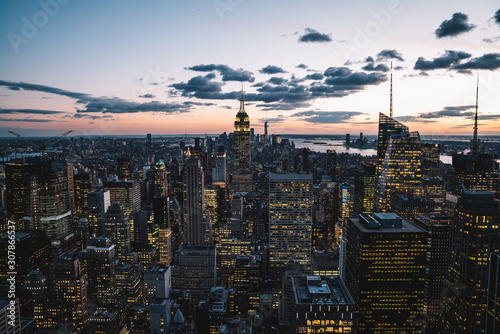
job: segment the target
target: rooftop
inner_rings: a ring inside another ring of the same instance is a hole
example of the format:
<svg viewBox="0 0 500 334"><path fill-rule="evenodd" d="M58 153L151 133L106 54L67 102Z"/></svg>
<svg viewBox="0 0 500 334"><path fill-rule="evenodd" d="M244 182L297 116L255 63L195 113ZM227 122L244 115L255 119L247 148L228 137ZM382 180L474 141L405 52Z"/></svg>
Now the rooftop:
<svg viewBox="0 0 500 334"><path fill-rule="evenodd" d="M361 232L366 233L422 233L425 231L408 220L393 213L376 213L372 216L363 214L358 217L349 219Z"/></svg>
<svg viewBox="0 0 500 334"><path fill-rule="evenodd" d="M331 305L353 305L354 302L350 294L340 276L314 276L296 275L292 277L292 281L295 298L297 304L308 304Z"/></svg>

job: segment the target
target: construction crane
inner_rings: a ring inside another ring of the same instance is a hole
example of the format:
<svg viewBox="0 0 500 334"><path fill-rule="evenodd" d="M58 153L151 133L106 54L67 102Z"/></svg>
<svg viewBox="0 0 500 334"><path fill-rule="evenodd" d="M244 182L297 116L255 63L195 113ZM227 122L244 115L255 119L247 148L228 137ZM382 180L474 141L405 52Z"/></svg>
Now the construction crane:
<svg viewBox="0 0 500 334"><path fill-rule="evenodd" d="M47 148L55 144L63 138L74 132L73 130L70 130L66 132L59 136L54 137L53 141L48 142L44 140L42 140L39 144L39 150L41 154L41 156L44 156L45 152L46 152ZM28 145L32 144L26 140L23 136L13 131L8 131L8 132L27 143Z"/></svg>

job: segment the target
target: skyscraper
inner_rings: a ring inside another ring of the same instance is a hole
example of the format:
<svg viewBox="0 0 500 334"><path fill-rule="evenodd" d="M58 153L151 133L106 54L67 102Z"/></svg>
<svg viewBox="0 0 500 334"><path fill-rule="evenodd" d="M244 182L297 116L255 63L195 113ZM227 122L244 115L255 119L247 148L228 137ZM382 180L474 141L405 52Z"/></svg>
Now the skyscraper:
<svg viewBox="0 0 500 334"><path fill-rule="evenodd" d="M441 319L442 307L441 298L442 300L442 289L445 275L448 269L448 256L450 249L449 241L450 233L453 223L453 217L445 215L433 215L419 215L414 219L415 224L423 229L427 232L427 259L425 275L425 283L424 304L426 333L438 333Z"/></svg>
<svg viewBox="0 0 500 334"><path fill-rule="evenodd" d="M88 214L89 226L89 230L90 236L94 235L99 237L105 235L105 226L104 222L105 214L111 204L110 190L99 189L89 192L87 195L87 210Z"/></svg>
<svg viewBox="0 0 500 334"><path fill-rule="evenodd" d="M119 180L110 180L103 182L104 189L109 190L110 192L110 198L112 203L118 203L124 206L124 210L127 212L129 221L131 241L135 241L134 236L134 231L135 227L134 222L134 213L140 210L141 206L141 184L140 180L133 180L129 179L125 180Z"/></svg>
<svg viewBox="0 0 500 334"><path fill-rule="evenodd" d="M236 116L236 119L234 123L234 162L233 185L233 189L238 192L248 192L252 190L252 176L250 168L251 168L251 143L250 124L249 117L244 108L243 92L242 92L239 111Z"/></svg>
<svg viewBox="0 0 500 334"><path fill-rule="evenodd" d="M454 154L452 157L452 163L454 171L451 177L451 191L457 195L461 193L463 185L468 190L485 190L494 191L497 199L500 195L499 188L499 165L492 155L483 153L479 148L478 127L478 103L479 81L476 92L476 102L475 119L473 131L473 137L471 145L471 150L469 154Z"/></svg>
<svg viewBox="0 0 500 334"><path fill-rule="evenodd" d="M405 125L393 119L392 116L390 117L382 113L379 113L379 122L377 154L378 163L377 164L377 174L379 174L385 158L387 148L390 140L393 134L399 134L402 132L409 132L409 128Z"/></svg>
<svg viewBox="0 0 500 334"><path fill-rule="evenodd" d="M482 333L485 327L488 283L488 263L491 253L500 251L500 239L498 226L500 221L500 213L498 207L498 202L491 191L473 191L463 190L455 210L455 223L452 227L450 241L451 248L450 253L450 269L446 279L447 292L445 296L445 312L443 324L443 332L464 333Z"/></svg>
<svg viewBox="0 0 500 334"><path fill-rule="evenodd" d="M279 273L286 269L287 263L291 260L295 261L298 270L304 273L310 273L311 264L312 238L312 206L313 202L312 193L312 188L313 176L310 174L279 174L269 173L269 243L270 269L272 272Z"/></svg>
<svg viewBox="0 0 500 334"><path fill-rule="evenodd" d="M425 272L426 256L426 232L409 221L391 213L376 213L372 215L361 215L357 218L349 218L346 230L347 234L346 241L347 252L346 275L346 284L354 299L358 312L357 333L389 333L414 332L420 327L416 317L422 312L424 304Z"/></svg>
<svg viewBox="0 0 500 334"><path fill-rule="evenodd" d="M376 170L375 165L368 165L364 164L361 168L355 171L354 199L354 212L360 214L360 213L373 214L373 204L375 193L375 176Z"/></svg>
<svg viewBox="0 0 500 334"><path fill-rule="evenodd" d="M500 260L500 253L491 253L490 255L488 287L486 323L485 334L493 334L497 333L500 329Z"/></svg>
<svg viewBox="0 0 500 334"><path fill-rule="evenodd" d="M88 271L88 291L89 295L95 297L102 306L111 305L115 302L117 297L116 274L116 254L115 245L111 244L108 238L99 238L95 237L90 239L87 244L88 267L93 269Z"/></svg>
<svg viewBox="0 0 500 334"><path fill-rule="evenodd" d="M392 135L389 139L384 151L384 157L379 162L374 206L374 210L378 212L386 212L390 211L391 195L397 194L416 195L421 195L421 182L422 178L421 165L421 147L419 132L408 132L402 131L401 133Z"/></svg>
<svg viewBox="0 0 500 334"><path fill-rule="evenodd" d="M131 179L132 177L132 162L130 157L119 157L121 158L117 158L117 174L119 179Z"/></svg>
<svg viewBox="0 0 500 334"><path fill-rule="evenodd" d="M186 242L198 245L209 243L211 242L211 228L207 229L209 222L204 221L204 210L205 206L204 199L204 174L198 158L191 156L186 163L186 197L184 205L184 208L186 216Z"/></svg>
<svg viewBox="0 0 500 334"><path fill-rule="evenodd" d="M73 175L74 182L74 186L75 206L77 212L82 213L88 204L88 196L87 198L88 193L94 190L94 183L92 178L92 174L88 171L83 171L79 173Z"/></svg>
<svg viewBox="0 0 500 334"><path fill-rule="evenodd" d="M106 236L116 247L116 254L118 259L123 262L131 251L130 238L130 229L128 219L128 215L123 206L117 203L113 203L108 209L105 215L105 226Z"/></svg>
<svg viewBox="0 0 500 334"><path fill-rule="evenodd" d="M336 181L337 169L337 155L335 150L327 150L327 165L326 170L328 175L331 177L332 181Z"/></svg>
<svg viewBox="0 0 500 334"><path fill-rule="evenodd" d="M66 308L71 316L70 319L76 323L79 330L82 330L86 327L88 318L86 277L81 271L79 259L63 258L55 258L49 267L49 274L48 278L49 284L49 294L53 301L59 303ZM66 319L60 319L62 322Z"/></svg>

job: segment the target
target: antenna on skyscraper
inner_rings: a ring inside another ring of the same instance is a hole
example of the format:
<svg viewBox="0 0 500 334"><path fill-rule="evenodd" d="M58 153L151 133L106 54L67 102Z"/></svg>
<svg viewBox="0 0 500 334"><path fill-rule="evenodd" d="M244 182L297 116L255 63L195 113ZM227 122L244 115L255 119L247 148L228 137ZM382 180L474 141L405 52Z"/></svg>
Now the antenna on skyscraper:
<svg viewBox="0 0 500 334"><path fill-rule="evenodd" d="M243 88L243 80L241 83L241 94L240 107L240 111L244 111L244 103Z"/></svg>
<svg viewBox="0 0 500 334"><path fill-rule="evenodd" d="M477 75L476 100L476 106L475 115L474 130L472 146L472 154L477 154L479 150L478 133L478 102L479 82L479 72Z"/></svg>
<svg viewBox="0 0 500 334"><path fill-rule="evenodd" d="M393 70L392 63L391 61L391 65L390 82L390 117L392 120L393 116L393 75L392 68Z"/></svg>

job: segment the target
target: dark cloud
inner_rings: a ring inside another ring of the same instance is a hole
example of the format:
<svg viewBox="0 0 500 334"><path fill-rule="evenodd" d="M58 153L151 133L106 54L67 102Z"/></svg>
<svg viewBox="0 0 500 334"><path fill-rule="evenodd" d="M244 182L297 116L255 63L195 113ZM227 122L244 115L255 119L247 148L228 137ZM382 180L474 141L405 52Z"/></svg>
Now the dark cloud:
<svg viewBox="0 0 500 334"><path fill-rule="evenodd" d="M279 77L273 77L269 79L268 82L275 85L279 85L283 84L286 80L286 79Z"/></svg>
<svg viewBox="0 0 500 334"><path fill-rule="evenodd" d="M272 65L269 65L259 70L260 73L267 74L273 74L282 73L286 73L286 71L280 67Z"/></svg>
<svg viewBox="0 0 500 334"><path fill-rule="evenodd" d="M398 121L405 122L413 122L428 123L435 122L442 118L452 118L456 117L469 118L474 117L475 113L476 112L472 111L475 107L475 105L465 105L463 106L447 106L442 109L443 110L422 113L412 116L404 116L396 117Z"/></svg>
<svg viewBox="0 0 500 334"><path fill-rule="evenodd" d="M304 79L309 80L322 80L324 79L324 75L320 73L315 73L307 75Z"/></svg>
<svg viewBox="0 0 500 334"><path fill-rule="evenodd" d="M394 50L384 49L386 50L383 50L377 54L377 58L379 61L384 60L391 59L395 59L400 61L404 61L404 59L401 53L396 50L392 49Z"/></svg>
<svg viewBox="0 0 500 334"><path fill-rule="evenodd" d="M321 33L318 31L310 28L306 28L305 30L305 34L300 36L299 38L299 42L303 42L307 43L312 42L322 43L326 42L330 42L332 41L331 37L327 34Z"/></svg>
<svg viewBox="0 0 500 334"><path fill-rule="evenodd" d="M183 96L189 96L190 93L213 93L222 91L222 83L212 81L213 77L209 75L205 76L197 76L192 78L186 83L183 82L170 85L174 88L181 91Z"/></svg>
<svg viewBox="0 0 500 334"><path fill-rule="evenodd" d="M443 21L440 26L436 29L435 34L438 38L449 37L453 37L466 32L473 30L476 26L468 23L468 17L466 14L458 12L459 13L454 13L451 19Z"/></svg>
<svg viewBox="0 0 500 334"><path fill-rule="evenodd" d="M161 112L168 113L189 112L190 106L177 103L163 103L156 101L142 103L132 102L118 98L100 97L93 97L88 94L68 91L48 86L25 83L11 82L0 80L0 86L14 87L15 88L31 91L39 91L69 97L77 100L76 103L85 105L82 109L77 110L78 113L94 113L98 112L107 113L126 113L149 112Z"/></svg>
<svg viewBox="0 0 500 334"><path fill-rule="evenodd" d="M154 101L145 103L140 103L132 102L116 98L106 98L104 99L98 99L88 102L84 109L77 110L78 113L113 113L117 114L126 113L155 112L160 112L169 114L172 113L178 113L187 112L190 110L190 106L176 103L162 103L158 101Z"/></svg>
<svg viewBox="0 0 500 334"><path fill-rule="evenodd" d="M375 66L373 63L370 63L368 64L362 68L363 70L373 72L387 72L390 70L389 67L384 64L379 64Z"/></svg>
<svg viewBox="0 0 500 334"><path fill-rule="evenodd" d="M45 115L58 114L62 114L66 112L60 111L47 110L31 109L4 109L0 108L0 114L14 114L12 113L19 114L34 114Z"/></svg>
<svg viewBox="0 0 500 334"><path fill-rule="evenodd" d="M474 69L497 70L496 69L500 68L500 53L489 53L491 54L486 54L480 57L472 59L466 63L460 64L455 66L455 69L463 70Z"/></svg>
<svg viewBox="0 0 500 334"><path fill-rule="evenodd" d="M295 117L300 118L306 122L315 123L326 123L333 124L344 123L349 121L353 118L360 115L365 114L365 113L353 111L305 111L303 112L299 112L291 115L291 117Z"/></svg>
<svg viewBox="0 0 500 334"><path fill-rule="evenodd" d="M302 63L296 66L297 68L306 69L308 68L308 66Z"/></svg>
<svg viewBox="0 0 500 334"><path fill-rule="evenodd" d="M429 61L422 57L419 57L414 66L414 70L421 70L425 71L427 70L444 69L452 67L454 65L458 64L461 60L466 59L471 57L471 54L461 51L446 50L444 55Z"/></svg>
<svg viewBox="0 0 500 334"><path fill-rule="evenodd" d="M346 67L330 67L324 71L324 75L328 77L345 77L350 75L353 73L352 70Z"/></svg>
<svg viewBox="0 0 500 334"><path fill-rule="evenodd" d="M140 98L155 98L156 96L152 94L146 94L138 96Z"/></svg>
<svg viewBox="0 0 500 334"><path fill-rule="evenodd" d="M254 102L263 102L267 105L257 105L265 110L291 110L310 107L310 101L320 98L342 97L362 91L368 85L378 84L387 80L386 74L378 73L355 73L347 67L331 67L324 72L327 77L320 73L312 73L304 78L298 78L293 75L289 78L273 77L264 82L255 83L252 87L256 87L256 93L245 93L245 101ZM204 99L227 100L238 100L240 95L239 91L222 92L222 82L217 82L215 78L207 75L194 77L187 82L175 83L171 85L181 95L185 97ZM200 65L189 69L201 71L215 70L215 65Z"/></svg>
<svg viewBox="0 0 500 334"><path fill-rule="evenodd" d="M0 86L5 86L12 90L18 90L37 91L49 93L68 97L76 99L80 99L84 100L90 98L90 95L86 94L68 91L48 86L21 82L12 82L0 80Z"/></svg>
<svg viewBox="0 0 500 334"><path fill-rule="evenodd" d="M494 16L494 19L496 23L500 24L500 9L498 10L497 10Z"/></svg>
<svg viewBox="0 0 500 334"><path fill-rule="evenodd" d="M368 56L365 60L365 62L371 63L369 62L374 62L374 59L370 56Z"/></svg>
<svg viewBox="0 0 500 334"><path fill-rule="evenodd" d="M48 119L29 119L31 118L22 119L4 118L0 117L0 121L5 122L35 122L39 123L52 122L56 120Z"/></svg>
<svg viewBox="0 0 500 334"><path fill-rule="evenodd" d="M222 76L222 81L237 81L244 82L242 81L254 82L255 80L251 72L241 69L236 70L226 65L218 64L210 64L206 65L202 64L201 65L197 65L187 68L190 70L201 72L205 72L218 71Z"/></svg>
<svg viewBox="0 0 500 334"><path fill-rule="evenodd" d="M468 110L474 109L476 107L473 105L467 105L465 106L448 106L439 111L428 112L419 114L420 118L428 119L448 117L461 117L474 115L474 112Z"/></svg>
<svg viewBox="0 0 500 334"><path fill-rule="evenodd" d="M334 77L327 78L325 81L325 84L330 85L338 85L357 86L372 85L381 83L387 80L386 76L381 73L371 73L369 74L361 72L356 72L348 76Z"/></svg>

